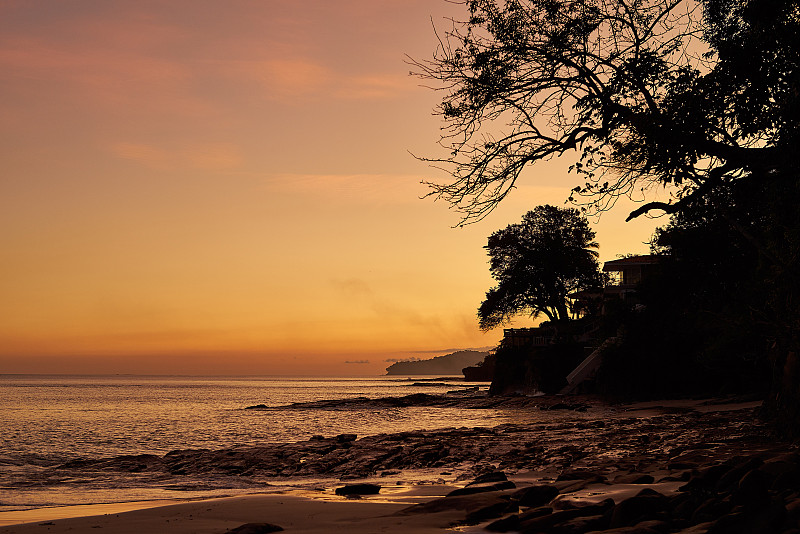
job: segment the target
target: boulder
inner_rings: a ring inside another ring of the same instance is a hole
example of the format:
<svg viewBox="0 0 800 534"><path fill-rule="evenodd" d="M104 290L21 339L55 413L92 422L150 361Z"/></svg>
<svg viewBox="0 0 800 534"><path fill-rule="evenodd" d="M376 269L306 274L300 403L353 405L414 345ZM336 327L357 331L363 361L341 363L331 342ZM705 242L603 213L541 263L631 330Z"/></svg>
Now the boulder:
<svg viewBox="0 0 800 534"><path fill-rule="evenodd" d="M558 489L554 486L550 485L537 485L523 488L512 494L512 499L517 501L520 506L535 507L543 506L553 500L559 493Z"/></svg>
<svg viewBox="0 0 800 534"><path fill-rule="evenodd" d="M454 490L448 493L446 497L454 497L488 492L499 491L516 488L516 485L510 481L504 481L502 482L490 483L486 484L472 485Z"/></svg>
<svg viewBox="0 0 800 534"><path fill-rule="evenodd" d="M654 519L653 516L668 509L669 500L665 496L651 490L647 492L642 492L635 496L622 501L614 507L611 513L611 519L610 526L613 528L628 526L632 526L644 520Z"/></svg>
<svg viewBox="0 0 800 534"><path fill-rule="evenodd" d="M476 524L487 520L496 518L508 513L514 513L518 511L518 506L514 503L508 501L500 500L500 501L469 511L464 519L464 523L469 524Z"/></svg>
<svg viewBox="0 0 800 534"><path fill-rule="evenodd" d="M233 529L228 530L225 534L266 534L283 531L284 529L280 526L268 523L247 523Z"/></svg>
<svg viewBox="0 0 800 534"><path fill-rule="evenodd" d="M495 521L484 527L484 530L491 532L500 532L504 533L507 532L518 531L520 527L520 520L519 515L513 514L509 516Z"/></svg>
<svg viewBox="0 0 800 534"><path fill-rule="evenodd" d="M497 482L508 481L507 477L505 473L501 471L496 471L492 472L486 473L477 477L471 482L467 486L484 483L491 482Z"/></svg>
<svg viewBox="0 0 800 534"><path fill-rule="evenodd" d="M362 483L360 484L350 484L335 489L335 494L340 496L363 495L371 495L378 494L382 486L376 484Z"/></svg>
<svg viewBox="0 0 800 534"><path fill-rule="evenodd" d="M487 493L485 494L479 494L439 498L427 502L414 505L396 512L397 515L406 515L436 513L445 511L462 510L471 513L484 508L500 503L509 504L510 500L494 493Z"/></svg>

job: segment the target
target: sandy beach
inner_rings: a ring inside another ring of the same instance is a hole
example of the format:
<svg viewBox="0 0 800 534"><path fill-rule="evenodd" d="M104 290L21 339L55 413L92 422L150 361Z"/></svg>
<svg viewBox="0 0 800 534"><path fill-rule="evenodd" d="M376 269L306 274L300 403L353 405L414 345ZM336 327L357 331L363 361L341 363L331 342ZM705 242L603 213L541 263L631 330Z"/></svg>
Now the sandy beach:
<svg viewBox="0 0 800 534"><path fill-rule="evenodd" d="M312 499L296 495L253 495L170 505L115 514L108 514L51 521L39 521L0 529L4 533L50 533L113 532L121 534L164 533L184 534L197 533L223 533L247 523L269 523L278 525L288 531L322 534L346 530L350 532L436 532L458 519L459 511L453 511L434 514L400 516L392 515L410 504L363 501L334 501Z"/></svg>
<svg viewBox="0 0 800 534"><path fill-rule="evenodd" d="M168 504L160 502L79 507L0 514L1 534L112 532L125 534L146 532L185 533L267 532L266 527L234 530L247 524L275 524L288 532L421 533L454 529L467 532L641 532L795 532L800 518L800 458L794 445L774 440L754 416L759 402L739 399L647 402L615 408L613 416L546 423L381 435L356 439L319 437L310 441L258 449L182 453L181 473L198 475L208 469L244 468L250 477L259 472L273 473L284 485L296 479L299 487L275 487L272 493ZM130 459L120 458L74 465L69 469L125 469ZM346 497L335 493L335 489L362 483L373 484L377 493ZM581 410L582 403L551 399L532 409ZM294 478L279 476L287 471L287 461L296 463ZM146 469L164 469L164 459L151 460ZM300 487L304 477L316 476L313 486Z"/></svg>

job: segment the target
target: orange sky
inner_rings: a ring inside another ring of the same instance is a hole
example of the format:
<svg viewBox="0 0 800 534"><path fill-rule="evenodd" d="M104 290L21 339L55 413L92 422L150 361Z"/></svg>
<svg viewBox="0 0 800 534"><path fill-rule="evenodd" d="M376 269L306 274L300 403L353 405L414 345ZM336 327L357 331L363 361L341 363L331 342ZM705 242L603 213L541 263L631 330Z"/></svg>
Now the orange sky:
<svg viewBox="0 0 800 534"><path fill-rule="evenodd" d="M474 313L490 283L484 247L486 237L541 202L562 205L576 177L566 174L567 160L531 170L515 194L484 222L454 230L459 217L444 204L418 198L426 192L419 180L445 178L408 154L435 155L440 123L430 114L438 96L409 75L404 57L429 58L436 44L430 20L443 26L443 16L461 14L460 7L442 0L279 0L245 1L11 0L0 2L0 157L3 162L0 202L0 373L380 374L392 358L429 357L452 349L495 345L502 332L480 333ZM628 252L645 252L655 221L644 219L625 224L626 205L596 223L603 260Z"/></svg>

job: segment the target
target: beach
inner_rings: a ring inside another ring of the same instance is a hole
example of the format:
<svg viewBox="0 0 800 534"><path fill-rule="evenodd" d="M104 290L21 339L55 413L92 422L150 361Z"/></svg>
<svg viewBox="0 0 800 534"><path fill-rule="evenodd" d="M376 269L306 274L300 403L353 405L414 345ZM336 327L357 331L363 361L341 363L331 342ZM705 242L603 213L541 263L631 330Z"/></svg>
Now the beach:
<svg viewBox="0 0 800 534"><path fill-rule="evenodd" d="M450 528L471 532L792 532L800 509L800 462L795 445L775 440L755 416L760 402L742 398L682 400L607 406L607 410L597 410L598 398L490 398L492 403L505 402L531 412L560 412L562 418L535 422L358 436L351 435L315 436L305 441L217 450L187 450L132 459L128 456L80 461L58 467L65 475L90 477L102 472L129 472L138 476L166 476L196 480L206 476L268 480L259 493L165 505L161 502L132 504L146 508L128 511L84 509L85 517L57 519L59 510L39 509L33 521L9 526L6 514L0 533L57 532L166 532L224 533L249 523L275 524L290 532L438 532ZM369 483L378 493L337 496L336 489Z"/></svg>

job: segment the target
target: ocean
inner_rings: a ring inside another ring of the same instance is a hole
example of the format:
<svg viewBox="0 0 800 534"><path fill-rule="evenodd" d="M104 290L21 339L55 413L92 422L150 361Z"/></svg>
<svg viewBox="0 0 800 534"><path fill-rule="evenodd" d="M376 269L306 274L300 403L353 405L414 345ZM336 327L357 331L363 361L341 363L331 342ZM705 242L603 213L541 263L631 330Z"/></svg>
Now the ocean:
<svg viewBox="0 0 800 534"><path fill-rule="evenodd" d="M507 410L417 407L309 410L305 409L245 410L247 406L262 404L273 407L299 402L360 397L378 398L419 393L440 394L476 386L485 391L487 384L468 384L462 380L425 377L235 377L0 375L0 512L41 507L170 498L191 498L234 494L255 489L245 481L237 487L208 480L194 486L176 485L174 480L153 481L115 474L91 478L57 477L51 468L75 459L144 454L162 454L178 449L222 449L236 446L303 441L314 435L333 436L343 433L362 435L454 427L494 426L517 421L518 414Z"/></svg>

